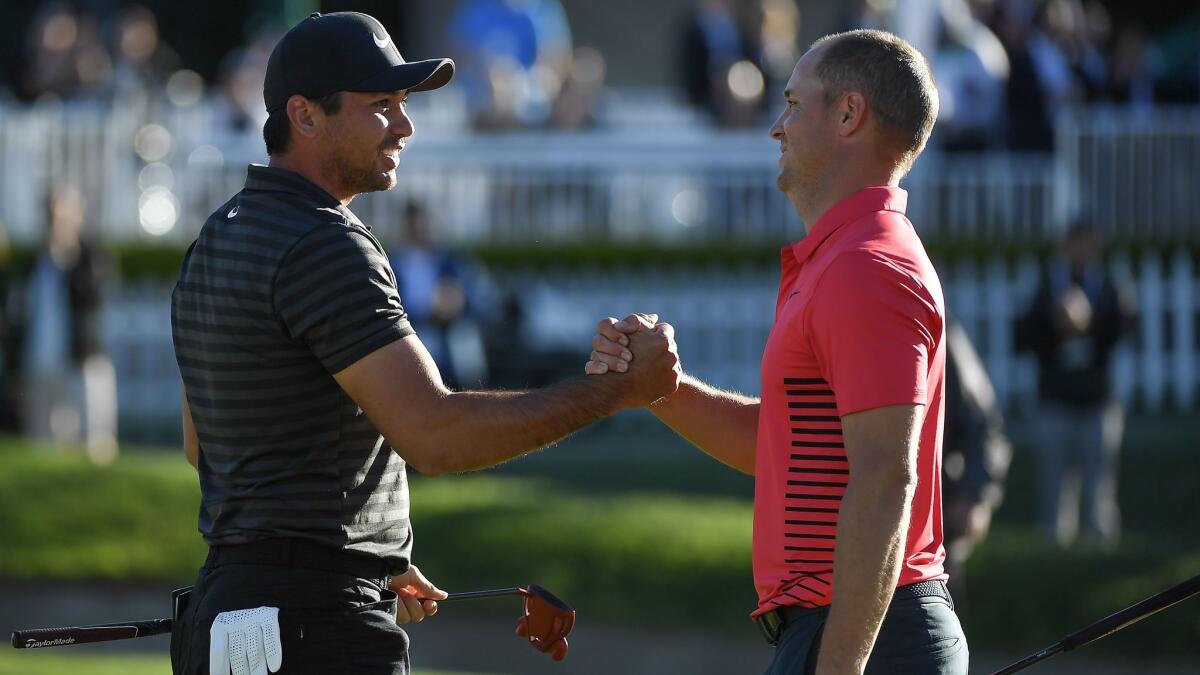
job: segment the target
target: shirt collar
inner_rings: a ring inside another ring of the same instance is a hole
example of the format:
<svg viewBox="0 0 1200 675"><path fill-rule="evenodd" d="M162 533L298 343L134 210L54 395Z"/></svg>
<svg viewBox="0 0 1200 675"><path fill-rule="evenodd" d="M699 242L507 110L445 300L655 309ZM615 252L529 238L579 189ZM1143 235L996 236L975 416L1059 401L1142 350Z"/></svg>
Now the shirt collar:
<svg viewBox="0 0 1200 675"><path fill-rule="evenodd" d="M348 208L322 188L298 173L281 168L258 164L249 164L245 188L252 190L289 193L301 197L317 208L330 208L338 211L352 224L369 229Z"/></svg>
<svg viewBox="0 0 1200 675"><path fill-rule="evenodd" d="M821 215L803 238L784 249L785 255L789 249L797 261L802 264L808 260L825 240L844 225L851 223L868 214L880 211L891 211L904 214L907 206L907 193L903 188L888 186L877 186L865 188L843 199Z"/></svg>

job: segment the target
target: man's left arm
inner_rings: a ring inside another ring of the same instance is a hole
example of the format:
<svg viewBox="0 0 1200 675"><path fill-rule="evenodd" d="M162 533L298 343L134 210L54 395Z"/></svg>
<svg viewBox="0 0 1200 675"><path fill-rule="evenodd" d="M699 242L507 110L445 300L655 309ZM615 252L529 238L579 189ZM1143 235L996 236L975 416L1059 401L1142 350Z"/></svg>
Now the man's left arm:
<svg viewBox="0 0 1200 675"><path fill-rule="evenodd" d="M862 673L897 584L902 562L912 500L916 484L917 448L926 407L914 404L882 407L848 415L842 419L844 445L850 468L850 477L840 508L834 566L834 596L820 646L817 672L823 674Z"/></svg>
<svg viewBox="0 0 1200 675"><path fill-rule="evenodd" d="M869 251L842 253L825 271L811 297L805 317L812 346L823 375L835 393L849 472L839 511L834 554L832 600L820 647L817 671L823 674L862 674L899 578L905 554L910 516L918 478L918 448L927 412L937 385L930 376L941 377L939 360L944 324L938 293L903 259Z"/></svg>

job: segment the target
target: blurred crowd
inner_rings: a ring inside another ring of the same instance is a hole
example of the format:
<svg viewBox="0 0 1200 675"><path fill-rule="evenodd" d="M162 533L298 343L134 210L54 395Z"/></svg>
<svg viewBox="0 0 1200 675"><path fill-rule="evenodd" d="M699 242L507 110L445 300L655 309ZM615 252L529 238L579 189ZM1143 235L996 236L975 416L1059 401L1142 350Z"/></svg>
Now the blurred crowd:
<svg viewBox="0 0 1200 675"><path fill-rule="evenodd" d="M903 33L930 57L939 83L942 110L934 142L946 150L1005 149L1039 152L1053 148L1053 117L1066 107L1078 103L1118 103L1142 110L1161 102L1196 101L1200 85L1200 47L1193 38L1200 22L1200 12L1153 36L1139 23L1117 23L1100 0L854 0L839 6L832 30L875 26ZM42 4L28 28L19 78L10 84L11 94L26 101L47 97L93 100L135 108L151 116L165 101L183 107L203 102L212 107L218 128L257 134L262 121L261 85L266 59L283 26L262 21L241 46L229 52L208 84L164 40L152 11L134 4L101 17L68 2ZM603 124L607 60L597 47L576 44L561 0L459 0L448 13L438 42L458 63L456 83L464 101L467 123L474 129L552 128L577 129ZM760 127L771 117L782 87L802 50L803 4L792 0L697 0L666 39L674 45L678 89L685 101L719 127Z"/></svg>
<svg viewBox="0 0 1200 675"><path fill-rule="evenodd" d="M144 7L132 4L110 15L100 16L67 1L43 4L30 23L19 74L7 94L24 101L51 99L91 102L134 109L150 120L168 104L183 108L201 104L211 109L215 133L258 135L266 115L262 103L262 83L270 50L285 28L282 22L262 21L243 44L227 53L210 84L185 64L161 35L154 13ZM595 48L573 46L566 16L558 0L461 0L448 20L441 42L459 65L455 85L463 94L471 127L483 130L548 127L572 129L594 125L597 102L605 77L605 60Z"/></svg>
<svg viewBox="0 0 1200 675"><path fill-rule="evenodd" d="M1153 37L1138 23L1115 24L1108 8L1097 0L856 0L846 3L837 29L878 28L903 33L929 57L938 81L941 109L933 144L950 151L997 149L1044 151L1052 150L1054 117L1071 104L1116 103L1143 110L1159 102L1196 101L1200 83L1200 50L1194 38L1200 12L1164 35ZM768 110L774 105L802 46L796 42L802 16L791 0L699 0L683 31L680 63L688 101L705 109L723 126L761 126L763 101Z"/></svg>
<svg viewBox="0 0 1200 675"><path fill-rule="evenodd" d="M119 101L127 105L150 105L151 93L165 89L169 77L180 68L179 56L161 40L155 15L143 6L129 6L113 16L101 17L64 2L44 4L35 15L27 33L23 56L23 66L14 87L14 95L27 100L51 97L74 100Z"/></svg>

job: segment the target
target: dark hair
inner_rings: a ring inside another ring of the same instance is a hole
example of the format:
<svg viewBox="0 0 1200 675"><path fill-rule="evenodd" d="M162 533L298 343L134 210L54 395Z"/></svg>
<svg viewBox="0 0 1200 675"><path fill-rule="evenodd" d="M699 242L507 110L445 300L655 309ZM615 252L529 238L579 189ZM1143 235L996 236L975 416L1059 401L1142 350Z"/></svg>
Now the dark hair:
<svg viewBox="0 0 1200 675"><path fill-rule="evenodd" d="M270 113L263 127L263 135L268 155L272 156L284 153L289 149L291 137L290 122L285 107ZM340 111L342 102L341 97L342 92L338 91L315 100L326 115L335 115Z"/></svg>
<svg viewBox="0 0 1200 675"><path fill-rule="evenodd" d="M898 36L879 30L856 30L825 36L814 43L812 48L823 47L821 57L815 70L825 90L825 100L829 103L851 91L862 94L881 125L895 137L901 149L901 166L907 171L925 146L937 117L939 102L935 83L928 61L918 50Z"/></svg>

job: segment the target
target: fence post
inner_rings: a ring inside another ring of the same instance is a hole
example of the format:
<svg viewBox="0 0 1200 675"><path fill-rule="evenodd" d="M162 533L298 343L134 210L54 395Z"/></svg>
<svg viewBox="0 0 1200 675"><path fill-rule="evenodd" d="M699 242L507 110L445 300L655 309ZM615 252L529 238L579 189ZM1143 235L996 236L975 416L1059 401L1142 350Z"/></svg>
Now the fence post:
<svg viewBox="0 0 1200 675"><path fill-rule="evenodd" d="M985 318L987 335L985 360L998 401L1006 401L1010 390L1010 378L1013 355L1012 328L1012 312L1007 261L1000 255L992 255L986 263L984 298L986 310Z"/></svg>
<svg viewBox="0 0 1200 675"><path fill-rule="evenodd" d="M1196 305L1194 290L1195 285L1191 255L1181 246L1172 257L1170 277L1171 290L1170 294L1174 350L1170 372L1173 378L1173 398L1176 410L1187 411L1193 407L1196 381L1195 342L1195 327Z"/></svg>
<svg viewBox="0 0 1200 675"><path fill-rule="evenodd" d="M1161 411L1165 390L1165 368L1163 327L1165 290L1163 285L1161 257L1159 251L1147 250L1141 255L1139 292L1141 343L1141 384L1144 402L1148 410L1155 412Z"/></svg>

